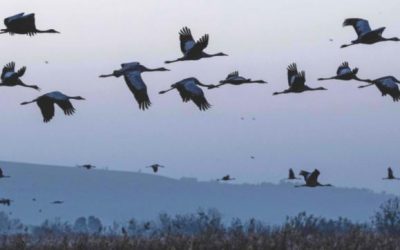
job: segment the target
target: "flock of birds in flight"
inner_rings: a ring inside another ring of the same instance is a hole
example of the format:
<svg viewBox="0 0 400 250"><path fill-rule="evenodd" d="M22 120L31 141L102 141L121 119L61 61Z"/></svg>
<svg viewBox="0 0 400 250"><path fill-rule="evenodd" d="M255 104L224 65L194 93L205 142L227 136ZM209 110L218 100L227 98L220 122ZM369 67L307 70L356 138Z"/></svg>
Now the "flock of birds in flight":
<svg viewBox="0 0 400 250"><path fill-rule="evenodd" d="M186 78L171 85L169 89L161 91L158 94L164 94L175 89L179 92L183 102L191 101L203 112L212 106L207 100L201 86L210 89L219 88L224 85L267 84L265 80L254 80L240 75L238 71L231 73L217 84L204 84L194 77ZM129 89L138 103L139 109L146 110L152 105L147 92L147 87L140 74L145 72L170 71L163 67L151 69L144 66L137 62L121 63L121 68L112 72L114 73L100 75L101 78L110 77L123 77ZM374 80L366 79L361 79L357 76L358 68L351 69L347 62L343 62L338 68L335 76L327 78L321 78L317 80L354 80L369 83L358 87L362 88L375 85L383 96L388 95L395 101L400 100L399 80L392 76L386 76ZM209 37L207 33L195 42L189 27L184 27L179 31L180 46L183 56L173 60L164 62L168 64L176 62L197 60L220 56L228 56L224 53L209 54L204 51L208 47ZM30 101L22 102L21 105L36 103L40 108L44 122L49 122L54 116L56 103L66 115L71 115L76 111L70 100L86 100L80 96L69 96L57 91L53 91L40 96ZM344 21L343 26L353 26L358 37L349 44L342 45L341 48L361 44L372 44L387 41L400 41L398 37L386 38L382 36L385 27L372 30L367 20L358 18L349 18ZM5 29L1 29L0 33L18 34L32 36L41 33L60 33L53 29L39 31L36 27L34 14L27 14L21 13L4 19ZM323 87L313 88L306 85L306 76L305 71L299 71L296 64L292 63L287 68L288 88L280 92L274 92L273 95L293 93L301 93L307 91L314 91L327 90ZM25 66L16 71L14 62L10 62L3 67L0 86L21 86L41 90L38 86L25 84L21 79L26 70Z"/></svg>
<svg viewBox="0 0 400 250"><path fill-rule="evenodd" d="M315 171L310 172L303 170L299 171L299 175L303 177L305 183L300 185L294 185L294 187L312 187L310 188L319 187L329 187L333 185L329 184L322 184L317 180L321 172L317 169L313 170ZM392 168L388 166L387 173L387 177L381 178L384 180L400 180L400 178L394 176ZM302 179L296 176L292 168L291 167L288 172L288 177L285 179L292 181ZM158 164L153 164L145 168L151 168L154 173L158 172L160 168L165 168L165 166ZM237 179L232 177L228 174L219 179L215 180L218 182L222 181L225 182L236 180ZM0 204L10 206L12 200L8 198L0 198ZM84 168L88 170L95 169L96 166L89 164L85 164L81 165L77 165L78 168ZM0 167L0 178L9 178L10 176L4 174L3 170ZM49 203L57 205L65 203L61 200L56 200ZM33 198L32 201L36 201L36 198ZM41 208L38 212L42 212Z"/></svg>
<svg viewBox="0 0 400 250"><path fill-rule="evenodd" d="M161 91L158 94L164 94L175 89L179 92L183 102L192 101L200 110L205 111L211 107L201 87L209 89L219 88L224 85L267 84L265 80L254 80L240 75L238 70L229 74L217 84L205 84L193 77L186 78L171 85L169 89ZM113 73L100 75L101 78L112 77L123 77L129 89L138 103L139 109L146 110L152 105L147 92L147 87L140 74L146 72L161 72L170 70L162 67L152 69L144 66L137 62L121 63L121 68L113 71ZM348 62L343 62L338 68L335 76L324 78L319 78L320 81L327 80L354 80L368 83L358 87L361 88L375 85L383 96L388 95L392 97L393 101L400 101L400 91L398 86L399 80L392 76L381 77L374 80L362 79L357 76L358 68L350 68ZM224 53L207 54L204 50L208 47L209 38L208 34L203 35L199 40L195 41L189 28L185 27L179 31L180 47L183 56L176 59L164 62L168 64L183 61L189 61L228 55ZM41 111L44 122L49 122L54 116L56 103L66 115L74 115L75 109L69 100L86 100L80 96L69 96L57 91L53 91L40 96L30 101L22 102L21 106L36 102ZM340 46L343 48L359 44L373 44L386 41L400 41L398 37L386 38L382 36L385 27L372 30L367 20L358 18L349 18L344 21L343 26L352 26L357 34L357 38L350 43ZM39 33L60 33L54 29L40 30L36 28L34 14L27 14L21 13L4 19L5 29L0 29L0 34L5 33L12 35L17 34L33 36ZM312 88L306 85L306 72L298 70L296 63L292 63L287 68L288 88L280 92L274 92L273 95L327 90L323 87ZM16 71L14 62L10 62L3 67L0 86L6 86L10 87L19 86L30 88L40 91L38 86L25 84L21 79L26 71L25 66ZM318 182L319 170L316 169L312 172L302 171L298 174L304 177L305 184L297 186L315 187L320 186L332 186L328 184L322 184ZM155 173L165 166L154 164L148 167ZM392 169L388 167L388 175L386 179L392 180L399 179L394 177ZM229 174L216 181L228 181L235 180ZM290 169L288 179L293 180L299 179L295 175L292 169ZM10 205L11 199L0 199L0 204ZM96 167L90 164L79 166L89 170ZM4 175L0 168L0 178L10 177ZM62 204L64 201L54 201L53 204Z"/></svg>

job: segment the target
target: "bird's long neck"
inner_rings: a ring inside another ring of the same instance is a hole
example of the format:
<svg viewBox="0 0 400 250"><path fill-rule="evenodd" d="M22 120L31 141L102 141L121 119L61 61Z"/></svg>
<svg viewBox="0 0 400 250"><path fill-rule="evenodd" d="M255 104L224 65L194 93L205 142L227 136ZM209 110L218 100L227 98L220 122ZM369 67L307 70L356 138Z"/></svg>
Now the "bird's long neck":
<svg viewBox="0 0 400 250"><path fill-rule="evenodd" d="M212 57L221 56L225 56L227 55L221 52L219 53L211 54L203 53L203 57L207 58Z"/></svg>
<svg viewBox="0 0 400 250"><path fill-rule="evenodd" d="M388 38L383 38L382 36L381 41L400 41L400 39L396 37Z"/></svg>
<svg viewBox="0 0 400 250"><path fill-rule="evenodd" d="M158 68L150 69L146 69L147 72L162 71L168 71L168 70L162 67Z"/></svg>
<svg viewBox="0 0 400 250"><path fill-rule="evenodd" d="M371 83L371 80L367 79L361 79L357 76L355 75L354 74L353 79L358 81Z"/></svg>
<svg viewBox="0 0 400 250"><path fill-rule="evenodd" d="M49 29L47 30L36 30L37 33L58 33L60 32L53 30L55 29Z"/></svg>
<svg viewBox="0 0 400 250"><path fill-rule="evenodd" d="M252 83L267 83L265 81L261 80L253 80L249 79L249 82Z"/></svg>
<svg viewBox="0 0 400 250"><path fill-rule="evenodd" d="M196 84L200 86L210 88L210 87L212 88L216 85L211 84L207 85L208 84L204 84L198 81Z"/></svg>
<svg viewBox="0 0 400 250"><path fill-rule="evenodd" d="M84 99L80 96L67 96L68 99L81 100L82 100Z"/></svg>
<svg viewBox="0 0 400 250"><path fill-rule="evenodd" d="M219 83L221 84L213 85L214 84L208 85L208 87L206 88L210 89L217 88L221 86L227 84L225 83Z"/></svg>

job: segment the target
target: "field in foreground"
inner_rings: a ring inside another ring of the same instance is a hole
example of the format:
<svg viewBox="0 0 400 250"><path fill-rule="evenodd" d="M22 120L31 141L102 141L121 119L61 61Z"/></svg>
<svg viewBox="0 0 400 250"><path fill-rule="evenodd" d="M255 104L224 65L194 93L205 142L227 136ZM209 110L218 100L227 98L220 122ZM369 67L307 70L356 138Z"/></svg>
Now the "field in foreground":
<svg viewBox="0 0 400 250"><path fill-rule="evenodd" d="M100 221L92 217L87 220L82 217L77 219L74 225L59 221L46 221L40 226L34 226L28 227L21 224L16 220L8 220L3 212L0 223L3 227L0 243L0 249L91 249L95 250L124 249L263 249L400 249L400 199L396 198L383 203L368 223L355 223L347 219L341 218L333 220L301 213L296 216L287 218L285 223L279 226L270 226L254 219L243 222L239 219L233 219L229 225L222 224L221 215L215 210L204 211L200 210L195 214L179 215L172 217L166 214L160 214L156 220L143 222L140 223L133 219L126 223L103 227Z"/></svg>

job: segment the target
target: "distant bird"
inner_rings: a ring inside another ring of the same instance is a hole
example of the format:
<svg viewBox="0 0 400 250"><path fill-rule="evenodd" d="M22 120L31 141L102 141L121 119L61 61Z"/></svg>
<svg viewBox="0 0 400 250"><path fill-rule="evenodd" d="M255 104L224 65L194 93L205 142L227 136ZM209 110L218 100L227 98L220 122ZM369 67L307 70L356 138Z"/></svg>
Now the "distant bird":
<svg viewBox="0 0 400 250"><path fill-rule="evenodd" d="M125 81L128 87L134 96L136 100L139 105L139 109L144 110L148 109L151 105L151 103L147 91L147 87L142 78L140 74L144 72L161 71L170 71L164 67L160 68L150 69L142 65L138 62L132 62L130 63L125 63L121 64L121 69L115 70L112 74L104 75L100 75L101 78L115 76L113 77L117 77L124 76Z"/></svg>
<svg viewBox="0 0 400 250"><path fill-rule="evenodd" d="M228 181L235 180L235 178L231 178L230 175L225 175L227 176L223 176L221 179L217 179L217 181Z"/></svg>
<svg viewBox="0 0 400 250"><path fill-rule="evenodd" d="M311 173L303 170L298 174L303 176L306 183L306 184L301 185L297 185L296 187L300 187L304 186L309 187L326 186L333 186L330 184L320 184L318 181L318 177L320 174L319 170L316 169Z"/></svg>
<svg viewBox="0 0 400 250"><path fill-rule="evenodd" d="M154 164L146 167L147 168L152 168L153 172L156 173L158 172L159 168L164 168L166 167L158 164Z"/></svg>
<svg viewBox="0 0 400 250"><path fill-rule="evenodd" d="M191 31L188 27L185 27L181 29L179 33L180 37L180 47L183 54L183 57L170 61L165 61L165 63L171 63L180 61L193 60L198 60L202 58L206 58L218 56L227 56L227 55L223 53L209 54L205 53L203 50L207 47L209 39L209 35L207 34L203 35L196 43L192 36Z"/></svg>
<svg viewBox="0 0 400 250"><path fill-rule="evenodd" d="M158 94L163 94L176 88L182 98L183 102L187 102L191 100L192 100L201 111L204 111L210 108L211 106L205 98L203 90L199 87L198 86L208 87L211 85L206 85L202 83L197 79L193 77L189 78L187 78L173 84L170 89L158 92L160 93Z"/></svg>
<svg viewBox="0 0 400 250"><path fill-rule="evenodd" d="M238 85L254 83L258 83L263 84L268 83L263 80L253 80L249 78L245 78L241 76L240 76L238 71L235 71L229 74L228 75L225 80L221 80L219 85L212 85L208 87L209 89L216 88L217 88L223 85L229 84L234 85Z"/></svg>
<svg viewBox="0 0 400 250"><path fill-rule="evenodd" d="M286 179L291 180L292 180L301 179L296 177L294 172L292 168L290 168L289 171L288 178Z"/></svg>
<svg viewBox="0 0 400 250"><path fill-rule="evenodd" d="M305 71L298 72L297 67L298 66L294 63L290 65L289 65L287 69L288 80L289 88L281 92L276 92L272 94L275 95L291 93L301 93L305 91L326 90L325 88L321 87L315 88L311 88L306 85L305 84L306 79L305 78Z"/></svg>
<svg viewBox="0 0 400 250"><path fill-rule="evenodd" d="M149 230L151 227L151 223L150 222L146 222L146 224L145 222L143 226L145 230Z"/></svg>
<svg viewBox="0 0 400 250"><path fill-rule="evenodd" d="M27 85L19 78L23 76L26 70L25 66L21 68L17 71L15 71L15 63L13 62L9 62L11 63L6 64L3 68L1 76L1 81L0 86L5 86L9 87L18 86L26 87L35 89L36 90L40 90L39 86L33 85Z"/></svg>
<svg viewBox="0 0 400 250"><path fill-rule="evenodd" d="M87 169L88 170L96 168L96 166L89 164L84 164L82 165L78 165L78 167Z"/></svg>
<svg viewBox="0 0 400 250"><path fill-rule="evenodd" d="M385 178L382 179L387 180L399 180L400 178L396 178L394 175L392 170L390 166L387 170L388 176Z"/></svg>
<svg viewBox="0 0 400 250"><path fill-rule="evenodd" d="M51 202L51 204L62 204L65 202L63 201L58 200Z"/></svg>
<svg viewBox="0 0 400 250"><path fill-rule="evenodd" d="M244 120L244 117L241 117L241 120Z"/></svg>
<svg viewBox="0 0 400 250"><path fill-rule="evenodd" d="M42 209L39 209L38 212L41 213L42 213Z"/></svg>
<svg viewBox="0 0 400 250"><path fill-rule="evenodd" d="M320 81L325 80L337 79L335 80L344 80L346 81L351 80L355 80L362 81L362 80L358 78L356 74L357 74L359 69L357 68L351 69L349 66L348 62L343 62L338 68L336 74L336 76L325 78L321 78L317 79Z"/></svg>
<svg viewBox="0 0 400 250"><path fill-rule="evenodd" d="M373 44L378 42L389 41L400 41L399 37L387 38L382 37L382 34L386 27L382 27L374 30L371 30L369 23L367 20L358 18L349 18L344 21L343 26L353 26L358 36L356 40L351 41L351 44L345 44L340 47L343 48L354 45L359 44Z"/></svg>
<svg viewBox="0 0 400 250"><path fill-rule="evenodd" d="M7 178L11 177L9 176L4 175L4 173L2 169L0 167L0 178Z"/></svg>
<svg viewBox="0 0 400 250"><path fill-rule="evenodd" d="M21 105L25 105L36 102L41 111L43 117L43 121L46 123L50 121L54 116L55 111L54 104L56 104L63 110L65 115L73 115L76 109L71 105L70 99L79 100L86 100L80 96L68 96L58 91L54 91L43 95L31 101L27 102L22 102Z"/></svg>
<svg viewBox="0 0 400 250"><path fill-rule="evenodd" d="M386 76L378 79L372 80L364 80L362 81L367 82L370 84L359 86L359 88L363 88L374 85L376 86L383 96L390 95L392 98L394 102L399 101L400 99L400 92L398 84L400 81L394 77L392 76Z"/></svg>
<svg viewBox="0 0 400 250"><path fill-rule="evenodd" d="M0 200L0 204L1 204L5 205L10 206L10 205L12 201L13 200L7 199L3 199L5 198L1 199Z"/></svg>
<svg viewBox="0 0 400 250"><path fill-rule="evenodd" d="M255 159L255 157L254 156L250 156L251 159Z"/></svg>
<svg viewBox="0 0 400 250"><path fill-rule="evenodd" d="M127 236L127 232L125 228L123 227L122 226L121 231L124 236Z"/></svg>
<svg viewBox="0 0 400 250"><path fill-rule="evenodd" d="M50 63L46 60L45 63L46 64Z"/></svg>
<svg viewBox="0 0 400 250"><path fill-rule="evenodd" d="M17 34L25 34L31 36L33 36L38 33L59 33L59 32L53 29L43 30L39 30L36 28L35 21L35 17L33 13L25 15L24 13L21 13L4 19L4 23L6 27L6 29L1 29L1 30L0 34L5 33L9 33L10 35Z"/></svg>
<svg viewBox="0 0 400 250"><path fill-rule="evenodd" d="M36 199L37 198L32 198L32 202L33 200L35 203Z"/></svg>

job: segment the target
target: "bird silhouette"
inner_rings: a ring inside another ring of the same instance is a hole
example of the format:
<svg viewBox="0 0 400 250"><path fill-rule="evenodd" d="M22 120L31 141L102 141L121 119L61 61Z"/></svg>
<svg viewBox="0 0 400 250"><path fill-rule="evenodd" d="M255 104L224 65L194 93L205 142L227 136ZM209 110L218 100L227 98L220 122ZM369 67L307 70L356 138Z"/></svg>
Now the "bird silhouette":
<svg viewBox="0 0 400 250"><path fill-rule="evenodd" d="M208 44L209 39L209 35L207 34L203 35L196 43L192 36L191 31L188 27L185 27L181 29L179 33L180 37L180 47L183 54L183 57L181 57L175 60L169 61L165 61L165 63L171 63L181 61L194 60L198 60L202 58L208 58L218 56L227 56L227 55L221 52L220 53L212 54L208 54L203 51L207 46Z"/></svg>
<svg viewBox="0 0 400 250"><path fill-rule="evenodd" d="M147 87L142 78L140 74L144 72L163 71L170 71L164 67L160 68L150 69L142 65L138 62L132 62L130 63L125 63L121 64L121 69L115 70L112 74L104 75L99 76L103 78L106 77L110 77L112 76L117 77L124 76L125 81L128 87L134 96L139 106L139 109L144 110L148 109L151 105L151 103L147 91Z"/></svg>
<svg viewBox="0 0 400 250"><path fill-rule="evenodd" d="M388 167L387 171L387 175L388 174L386 178L382 178L385 180L399 180L400 178L396 178L394 175L392 170L391 167Z"/></svg>
<svg viewBox="0 0 400 250"><path fill-rule="evenodd" d="M357 74L359 69L357 68L351 69L349 66L348 62L343 62L338 68L336 74L336 76L325 78L320 78L318 79L319 81L335 79L338 80L343 80L347 81L350 80L354 80L363 81L362 79L358 78Z"/></svg>
<svg viewBox="0 0 400 250"><path fill-rule="evenodd" d="M364 80L362 81L367 82L370 84L359 86L359 88L363 88L368 87L374 85L376 86L383 96L390 95L392 98L394 102L399 101L400 97L400 91L398 86L399 80L392 76L387 76L372 80Z"/></svg>
<svg viewBox="0 0 400 250"><path fill-rule="evenodd" d="M318 177L320 174L319 170L315 169L312 173L302 170L299 174L299 175L303 176L306 183L302 185L297 185L294 187L309 187L328 186L333 186L330 184L320 184L318 181Z"/></svg>
<svg viewBox="0 0 400 250"><path fill-rule="evenodd" d="M249 78L245 78L241 76L240 76L238 71L234 71L227 76L225 80L221 80L219 84L215 85L211 85L207 88L210 88L208 89L217 88L223 85L229 84L234 85L238 85L254 83L256 83L263 84L268 83L263 80L253 80Z"/></svg>
<svg viewBox="0 0 400 250"><path fill-rule="evenodd" d="M159 168L165 168L165 166L157 164L153 164L153 165L148 166L145 168L152 168L153 172L156 173L158 172Z"/></svg>
<svg viewBox="0 0 400 250"><path fill-rule="evenodd" d="M286 179L291 180L292 180L301 179L296 177L294 172L292 168L290 168L289 171L288 178Z"/></svg>
<svg viewBox="0 0 400 250"><path fill-rule="evenodd" d="M189 78L187 78L175 83L175 84L171 85L171 88L163 91L160 91L159 94L163 94L176 88L178 91L183 101L183 102L187 102L191 100L192 100L201 111L204 111L210 108L211 106L205 98L203 90L199 87L198 86L208 87L211 85L207 85L202 83L197 79L193 77Z"/></svg>
<svg viewBox="0 0 400 250"><path fill-rule="evenodd" d="M285 94L290 93L301 93L305 91L326 90L325 88L321 87L315 88L311 88L305 84L306 79L305 78L305 71L298 72L297 67L297 66L294 62L293 64L289 65L287 69L288 80L289 88L281 92L274 92L273 95Z"/></svg>
<svg viewBox="0 0 400 250"><path fill-rule="evenodd" d="M1 76L1 81L0 86L9 86L7 87L20 86L25 87L32 88L36 90L40 90L39 86L33 85L27 85L19 78L23 76L26 70L25 66L21 68L17 71L15 71L15 63L13 62L9 62L11 63L6 64L3 68Z"/></svg>
<svg viewBox="0 0 400 250"><path fill-rule="evenodd" d="M78 165L78 167L87 169L88 170L96 168L96 166L89 164L84 164L82 165Z"/></svg>
<svg viewBox="0 0 400 250"><path fill-rule="evenodd" d="M2 169L0 167L0 178L7 178L11 177L9 176L4 175L4 173Z"/></svg>
<svg viewBox="0 0 400 250"><path fill-rule="evenodd" d="M386 27L382 27L374 30L371 30L368 20L363 19L359 18L349 18L344 21L343 26L353 26L358 36L356 40L351 41L351 44L345 44L340 47L343 48L354 45L359 44L373 44L378 42L389 41L400 41L399 37L386 38L382 37L382 34Z"/></svg>
<svg viewBox="0 0 400 250"><path fill-rule="evenodd" d="M53 29L43 30L39 30L36 28L35 21L35 17L34 13L25 15L24 13L20 13L18 14L4 19L4 23L6 27L6 29L1 29L1 30L0 34L5 33L9 33L10 35L17 34L25 34L30 36L34 36L38 33L59 33L59 32Z"/></svg>
<svg viewBox="0 0 400 250"><path fill-rule="evenodd" d="M62 204L65 202L60 200L56 200L50 203L53 204Z"/></svg>
<svg viewBox="0 0 400 250"><path fill-rule="evenodd" d="M10 205L12 201L13 200L3 198L1 199L0 200L0 204L1 204L5 205L10 206Z"/></svg>
<svg viewBox="0 0 400 250"><path fill-rule="evenodd" d="M235 178L231 178L230 175L226 175L224 176L220 179L217 179L217 181L230 181L235 180Z"/></svg>
<svg viewBox="0 0 400 250"><path fill-rule="evenodd" d="M43 121L46 123L50 121L54 116L55 111L54 104L56 104L63 110L65 115L71 115L75 112L75 108L71 105L70 99L79 100L86 100L80 96L68 96L58 91L54 91L43 95L31 101L27 102L22 102L21 105L25 105L36 102L41 111L43 117Z"/></svg>

